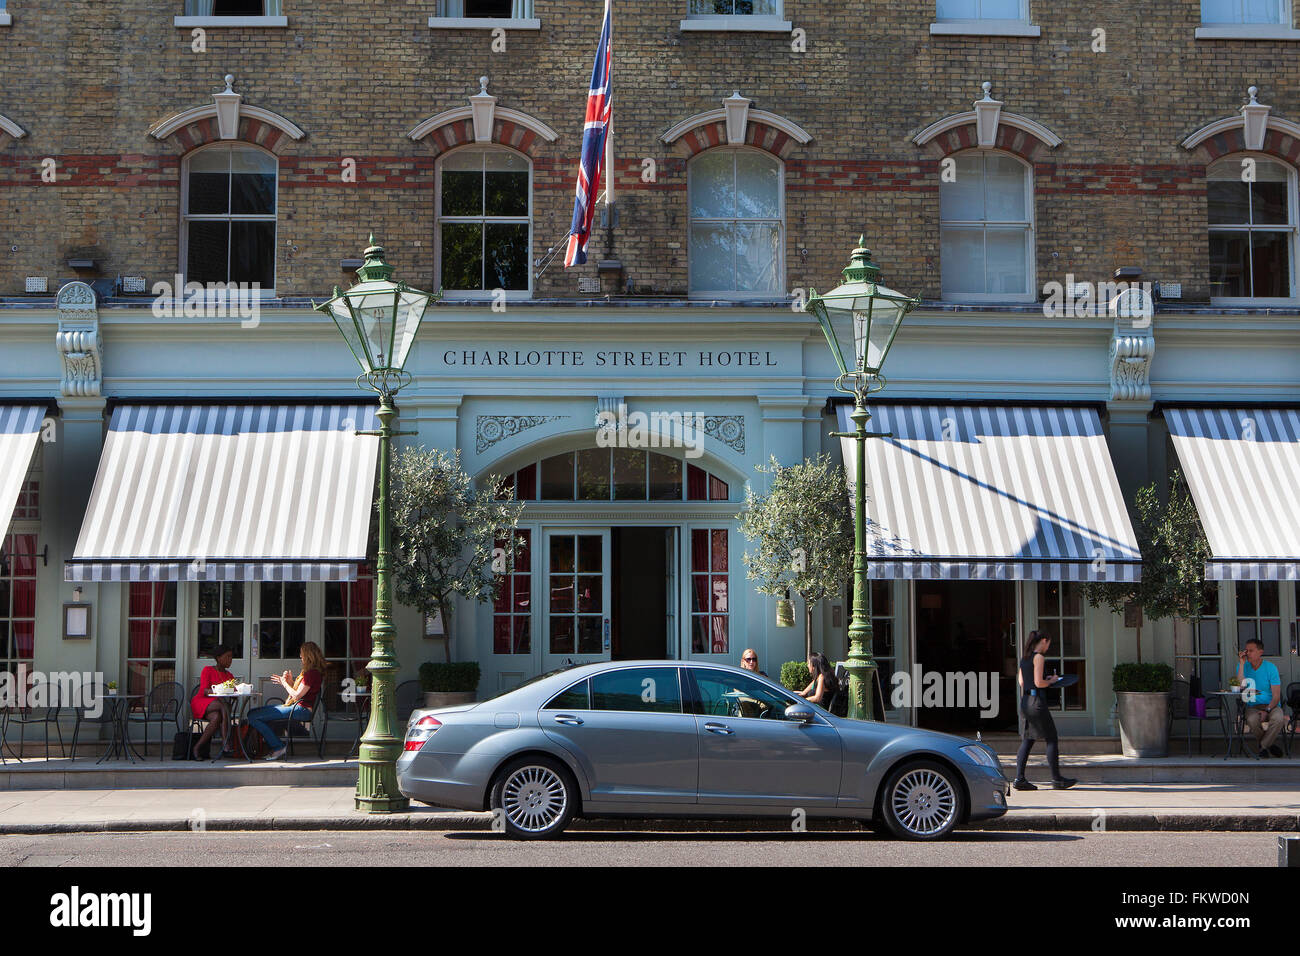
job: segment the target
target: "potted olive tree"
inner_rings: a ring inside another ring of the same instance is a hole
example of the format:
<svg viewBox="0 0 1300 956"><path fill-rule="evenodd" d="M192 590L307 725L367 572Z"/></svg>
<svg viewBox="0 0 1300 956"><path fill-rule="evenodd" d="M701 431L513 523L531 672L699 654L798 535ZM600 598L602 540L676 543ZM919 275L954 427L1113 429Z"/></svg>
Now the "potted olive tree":
<svg viewBox="0 0 1300 956"><path fill-rule="evenodd" d="M1162 503L1153 484L1139 489L1134 497L1135 528L1142 557L1142 574L1139 582L1088 582L1081 589L1090 604L1123 614L1130 605L1137 608L1136 662L1116 665L1112 679L1124 756L1156 757L1168 755L1169 697L1174 673L1168 664L1142 664L1141 631L1143 617L1153 621L1172 617L1176 629L1181 620L1189 625L1201 614L1204 604L1204 566L1211 553L1189 492L1176 471L1171 475L1169 499Z"/></svg>
<svg viewBox="0 0 1300 956"><path fill-rule="evenodd" d="M452 663L455 600L458 596L473 605L494 601L501 581L513 572L518 543L514 533L523 506L496 476L489 476L479 489L461 466L459 450L451 453L414 448L403 451L394 461L392 502L395 588L397 600L419 611L428 620L440 614L443 626L444 662L422 664L419 675L427 695L466 695L473 701L479 678L479 664L472 662ZM466 647L473 649L472 635L466 635ZM432 703L428 706L446 706L448 702Z"/></svg>

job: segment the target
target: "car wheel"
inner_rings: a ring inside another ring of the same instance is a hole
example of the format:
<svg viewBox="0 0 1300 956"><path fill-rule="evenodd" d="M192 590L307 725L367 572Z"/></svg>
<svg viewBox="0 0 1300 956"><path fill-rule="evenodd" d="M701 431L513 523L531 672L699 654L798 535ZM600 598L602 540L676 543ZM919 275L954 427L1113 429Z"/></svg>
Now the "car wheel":
<svg viewBox="0 0 1300 956"><path fill-rule="evenodd" d="M541 839L555 836L562 832L572 818L578 794L572 775L560 762L551 758L537 756L520 758L509 763L500 771L491 790L490 805L496 818L502 821L506 834L517 839Z"/></svg>
<svg viewBox="0 0 1300 956"><path fill-rule="evenodd" d="M895 837L911 840L938 840L950 834L962 817L963 803L962 791L954 771L934 761L916 761L904 765L890 774L883 789L880 806L884 824Z"/></svg>

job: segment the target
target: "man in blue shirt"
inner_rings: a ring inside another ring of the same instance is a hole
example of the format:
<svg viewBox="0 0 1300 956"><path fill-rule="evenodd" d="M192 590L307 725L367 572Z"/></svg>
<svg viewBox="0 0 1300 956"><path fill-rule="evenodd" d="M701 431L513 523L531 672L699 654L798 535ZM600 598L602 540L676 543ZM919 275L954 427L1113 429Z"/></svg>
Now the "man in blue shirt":
<svg viewBox="0 0 1300 956"><path fill-rule="evenodd" d="M1285 718L1281 706L1281 684L1279 672L1274 664L1264 660L1263 642L1255 637L1247 641L1245 650L1239 654L1239 666L1237 674L1243 686L1243 701L1246 705L1245 721L1248 727L1259 743L1261 757L1283 757L1283 751L1274 743L1283 727Z"/></svg>

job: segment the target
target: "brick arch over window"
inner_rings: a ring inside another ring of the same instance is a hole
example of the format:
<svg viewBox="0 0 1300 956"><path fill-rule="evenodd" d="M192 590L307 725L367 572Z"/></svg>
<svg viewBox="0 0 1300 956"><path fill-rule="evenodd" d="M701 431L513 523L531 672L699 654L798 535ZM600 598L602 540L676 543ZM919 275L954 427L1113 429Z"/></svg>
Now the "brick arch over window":
<svg viewBox="0 0 1300 956"><path fill-rule="evenodd" d="M240 141L261 147L278 155L294 141L302 139L306 134L288 119L268 109L244 104L242 95L233 91L234 75L226 74L224 91L213 94L213 102L178 113L154 125L149 131L155 139L171 143L178 152L186 154L201 146L220 141Z"/></svg>
<svg viewBox="0 0 1300 956"><path fill-rule="evenodd" d="M812 136L790 120L769 112L749 109L751 101L737 93L722 101L722 108L697 114L675 125L661 136L662 142L674 146L677 155L686 159L718 146L749 146L768 152L782 160L787 159L796 147L811 142Z"/></svg>
<svg viewBox="0 0 1300 956"><path fill-rule="evenodd" d="M1300 166L1300 127L1292 134L1269 128L1259 149L1248 149L1243 128L1236 128L1210 137L1193 148L1192 155L1196 162L1207 166L1219 158L1236 153L1261 153L1283 161L1293 166Z"/></svg>
<svg viewBox="0 0 1300 956"><path fill-rule="evenodd" d="M475 144L482 145L494 144L509 147L523 153L530 159L536 159L535 152L539 140L549 143L555 142L559 135L545 122L519 110L497 106L497 98L488 92L489 77L479 76L480 92L468 97L468 105L446 110L421 122L406 134L412 140L425 142L437 156L460 146Z"/></svg>
<svg viewBox="0 0 1300 956"><path fill-rule="evenodd" d="M168 135L158 138L174 144L180 154L187 154L201 146L216 142L241 142L261 147L277 155L281 154L297 139L282 129L260 120L245 116L240 118L236 134L233 138L224 139L220 134L216 117L206 118L186 124Z"/></svg>
<svg viewBox="0 0 1300 956"><path fill-rule="evenodd" d="M1000 124L993 144L990 148L1013 154L1031 164L1044 157L1053 147L1049 142L1026 130L1008 125L1004 122ZM969 149L979 148L975 122L971 121L948 130L923 144L927 154L938 159Z"/></svg>
<svg viewBox="0 0 1300 956"><path fill-rule="evenodd" d="M25 136L26 132L22 128L2 114L0 114L0 150L5 149L11 141L15 141Z"/></svg>
<svg viewBox="0 0 1300 956"><path fill-rule="evenodd" d="M986 81L980 85L984 96L974 102L972 110L947 116L926 127L913 137L913 142L937 159L971 148L996 149L1015 155L1032 165L1063 141L1047 127L1027 117L1002 110L1002 102L991 97L991 82Z"/></svg>

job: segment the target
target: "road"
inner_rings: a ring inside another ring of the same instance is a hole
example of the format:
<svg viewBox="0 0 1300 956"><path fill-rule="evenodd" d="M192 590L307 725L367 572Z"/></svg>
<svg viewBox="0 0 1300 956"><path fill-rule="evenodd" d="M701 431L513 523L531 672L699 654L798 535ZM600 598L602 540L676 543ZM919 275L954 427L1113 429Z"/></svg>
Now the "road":
<svg viewBox="0 0 1300 956"><path fill-rule="evenodd" d="M1041 833L961 832L951 841L932 844L899 843L865 834L823 833L637 833L593 831L575 832L545 843L516 842L490 832L269 831L265 832L189 832L0 836L0 867L43 866L149 866L166 867L282 865L289 856L310 855L308 866L371 866L378 860L389 866L466 866L609 865L770 867L774 865L844 866L1138 866L1223 867L1226 859L1234 866L1276 866L1277 833L1148 832L1063 832Z"/></svg>

